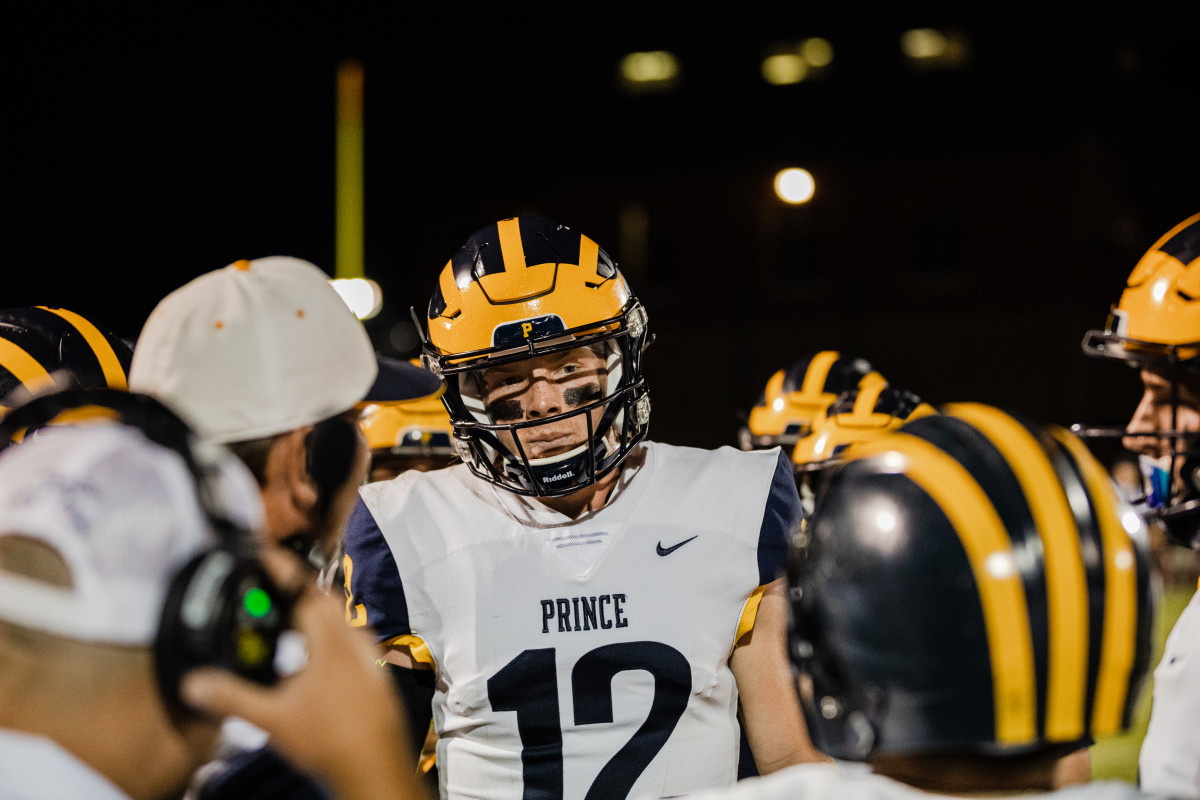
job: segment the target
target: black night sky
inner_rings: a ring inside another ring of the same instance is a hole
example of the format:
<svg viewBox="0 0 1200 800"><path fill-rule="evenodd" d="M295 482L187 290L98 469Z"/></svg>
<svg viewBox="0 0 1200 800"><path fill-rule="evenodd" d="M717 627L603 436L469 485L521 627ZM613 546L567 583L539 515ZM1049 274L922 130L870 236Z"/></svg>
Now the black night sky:
<svg viewBox="0 0 1200 800"><path fill-rule="evenodd" d="M414 305L423 310L437 271L472 231L505 216L541 212L587 233L613 254L646 304L658 339L647 354L655 439L704 446L732 443L738 419L775 369L818 349L837 347L867 357L886 377L930 401L981 400L1020 409L1043 421L1117 421L1134 403L1133 372L1085 360L1078 346L1086 328L1100 326L1138 256L1166 229L1199 209L1200 58L1196 55L1196 21L1133 3L1124 11L1088 9L1088 18L1024 16L1014 7L992 16L936 13L913 5L878 15L867 4L743 3L700 12L698 4L441 3L184 3L38 5L6 26L5 184L10 195L2 306L60 305L100 320L132 339L158 298L198 274L242 258L288 253L334 269L335 72L343 58L361 59L366 73L366 270L384 288L387 307L368 327L381 350L397 355L390 333ZM836 58L821 80L783 87L764 84L758 66L769 45L815 36L831 41ZM926 25L959 30L971 45L965 68L913 72L896 47L903 30ZM671 93L630 95L617 86L617 63L633 50L670 50L679 58L683 77ZM819 188L810 205L788 208L773 198L771 176L793 164L811 170ZM644 249L623 255L629 218L645 222Z"/></svg>

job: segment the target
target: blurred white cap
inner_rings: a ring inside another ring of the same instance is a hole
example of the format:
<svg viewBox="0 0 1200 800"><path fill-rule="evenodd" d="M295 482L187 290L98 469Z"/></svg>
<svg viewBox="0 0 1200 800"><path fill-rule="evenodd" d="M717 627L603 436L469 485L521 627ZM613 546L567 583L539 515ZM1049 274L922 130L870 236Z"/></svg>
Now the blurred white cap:
<svg viewBox="0 0 1200 800"><path fill-rule="evenodd" d="M46 427L0 454L0 537L19 536L43 542L59 554L69 570L71 587L63 587L0 568L0 619L34 630L82 641L145 647L154 641L171 577L190 559L219 541L198 498L196 479L178 452L151 442L136 428L119 424ZM243 529L258 530L262 525L262 507L257 485L248 470L222 447L200 443L214 510Z"/></svg>
<svg viewBox="0 0 1200 800"><path fill-rule="evenodd" d="M196 278L165 297L151 313L136 344L129 379L130 390L154 395L176 411L203 436L224 443L260 438L290 431L345 412L365 397L377 374L377 359L365 329L315 265L296 258L277 256L248 261L240 261Z"/></svg>

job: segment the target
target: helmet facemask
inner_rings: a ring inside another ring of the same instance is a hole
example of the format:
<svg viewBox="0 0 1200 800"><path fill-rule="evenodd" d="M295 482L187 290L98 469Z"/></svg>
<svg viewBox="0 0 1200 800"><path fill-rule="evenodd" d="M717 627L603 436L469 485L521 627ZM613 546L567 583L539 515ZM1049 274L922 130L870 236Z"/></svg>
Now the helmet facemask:
<svg viewBox="0 0 1200 800"><path fill-rule="evenodd" d="M639 363L647 339L645 310L634 300L617 318L579 330L569 330L526 339L519 347L494 347L484 352L449 356L437 355L427 347L426 363L445 377L448 387L444 399L454 424L455 445L473 473L517 494L542 497L561 497L583 489L612 472L646 435L650 404ZM538 391L561 392L561 404L545 417L527 418L530 409L523 407L533 383L545 381L556 386ZM595 364L582 378L546 376L562 367L578 368L577 360ZM515 387L506 392L505 380Z"/></svg>
<svg viewBox="0 0 1200 800"><path fill-rule="evenodd" d="M1147 516L1161 520L1167 533L1183 546L1200 549L1200 431L1185 428L1181 421L1181 410L1194 406L1200 410L1200 404L1183 401L1184 384L1200 384L1200 341L1183 345L1167 345L1141 341L1124 336L1123 313L1114 308L1105 331L1089 331L1083 342L1083 350L1088 356L1121 360L1132 366L1158 375L1168 384L1169 424L1165 429L1147 430L1131 430L1123 426L1073 426L1072 430L1084 439L1157 439L1162 443L1160 456L1152 456L1136 451L1143 483L1143 496L1134 499L1135 505L1142 507Z"/></svg>

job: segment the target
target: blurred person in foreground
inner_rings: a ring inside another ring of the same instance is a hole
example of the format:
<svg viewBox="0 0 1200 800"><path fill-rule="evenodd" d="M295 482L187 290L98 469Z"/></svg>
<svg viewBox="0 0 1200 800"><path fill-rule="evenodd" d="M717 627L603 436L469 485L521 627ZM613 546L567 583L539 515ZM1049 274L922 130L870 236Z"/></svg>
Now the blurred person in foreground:
<svg viewBox="0 0 1200 800"><path fill-rule="evenodd" d="M1060 759L1087 741L1125 728L1149 663L1152 611L1145 524L1115 490L1102 467L1073 435L980 404L950 404L884 438L856 445L844 466L834 467L807 530L793 536L789 561L790 655L796 670L798 695L816 745L839 762L796 767L725 790L694 793L694 800L785 798L878 798L1039 796L1061 798L1130 798L1143 796L1127 784L1106 781L1055 789Z"/></svg>
<svg viewBox="0 0 1200 800"><path fill-rule="evenodd" d="M1083 341L1083 351L1090 356L1120 360L1139 370L1144 392L1124 433L1123 445L1138 456L1145 483L1143 503L1146 513L1161 520L1171 542L1200 551L1200 214L1194 214L1169 230L1138 260L1104 330L1090 331ZM1163 657L1154 672L1154 697L1150 720L1139 758L1139 781L1145 789L1182 798L1200 799L1200 594L1194 594L1167 639ZM1084 433L1103 433L1092 428Z"/></svg>
<svg viewBox="0 0 1200 800"><path fill-rule="evenodd" d="M320 568L336 561L343 527L367 473L370 452L358 424L363 399L402 400L431 393L439 387L436 378L411 364L389 361L382 369L365 330L316 265L296 258L277 256L236 262L193 279L161 300L150 314L135 345L129 377L130 389L156 397L179 414L204 440L225 445L249 468L257 483L264 508L266 540L293 550ZM201 798L300 796L318 798L322 793L267 746L264 732L231 719L219 760L205 769L198 781Z"/></svg>
<svg viewBox="0 0 1200 800"><path fill-rule="evenodd" d="M180 797L197 767L212 756L219 741L221 716L236 712L264 727L296 762L320 777L333 797L345 799L417 795L409 767L386 741L405 734L391 689L371 664L371 642L343 625L333 599L317 595L294 557L281 551L259 555L262 508L252 477L232 455L194 439L179 419L149 397L81 391L45 396L13 409L0 428L0 691L0 797L9 800L64 798L154 800ZM306 668L273 686L259 685L277 680L271 660L282 632L292 625L303 635L308 654ZM353 727L353 743L335 733Z"/></svg>
<svg viewBox="0 0 1200 800"><path fill-rule="evenodd" d="M268 538L322 562L332 557L358 489L366 478L370 452L357 424L361 400L405 400L435 392L439 383L431 374L404 362L388 361L383 372L365 329L328 282L328 276L314 264L295 258L278 256L238 262L200 276L167 295L150 314L136 342L129 378L130 389L157 397L182 416L205 439L225 445L249 467L261 488Z"/></svg>

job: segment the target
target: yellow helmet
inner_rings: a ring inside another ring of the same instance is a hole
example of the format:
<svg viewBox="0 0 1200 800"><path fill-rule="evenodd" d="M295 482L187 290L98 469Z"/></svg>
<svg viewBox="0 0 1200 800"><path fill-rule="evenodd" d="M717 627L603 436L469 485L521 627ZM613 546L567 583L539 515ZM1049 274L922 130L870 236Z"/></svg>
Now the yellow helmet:
<svg viewBox="0 0 1200 800"><path fill-rule="evenodd" d="M1168 367L1171 363L1200 371L1200 212L1175 226L1159 239L1141 258L1130 275L1118 305L1113 308L1104 331L1089 331L1083 341L1084 352L1091 356L1117 358L1137 365Z"/></svg>
<svg viewBox="0 0 1200 800"><path fill-rule="evenodd" d="M543 216L505 219L475 232L443 268L428 307L428 336L423 349L424 365L447 382L445 401L463 458L476 475L520 495L561 496L573 493L614 470L646 435L650 401L641 370L641 355L649 340L646 312L607 253L588 237ZM604 359L607 368L606 393L564 413L527 422L498 423L482 400L478 380L484 369L588 346ZM559 456L532 460L520 447L521 434L536 426L553 424L583 414L589 427L588 443ZM515 448L501 443L498 433L511 435ZM591 412L603 411L595 423Z"/></svg>
<svg viewBox="0 0 1200 800"><path fill-rule="evenodd" d="M882 381L868 381L864 386L842 393L815 421L812 432L797 442L792 454L793 465L799 471L819 470L845 460L856 444L878 439L908 422L936 413L935 409L912 392L895 388Z"/></svg>
<svg viewBox="0 0 1200 800"><path fill-rule="evenodd" d="M1154 371L1171 383L1172 418L1177 420L1182 385L1200 382L1200 212L1171 228L1141 257L1130 275L1118 305L1111 310L1105 329L1089 331L1082 342L1083 351L1089 356L1119 359L1138 368ZM1156 437L1169 441L1168 466L1146 462L1147 506L1160 517L1169 536L1188 547L1200 547L1200 440L1195 431L1169 430L1131 432L1095 427L1075 426L1082 436L1095 437L1131 435ZM1177 471L1184 477L1178 484L1172 476Z"/></svg>
<svg viewBox="0 0 1200 800"><path fill-rule="evenodd" d="M450 418L442 401L443 387L426 396L407 401L364 404L363 413L360 424L372 453L371 468L371 480L384 480L411 469L426 471L447 466L455 456Z"/></svg>
<svg viewBox="0 0 1200 800"><path fill-rule="evenodd" d="M785 370L779 370L770 377L762 395L750 412L747 423L739 433L739 445L743 450L762 449L778 446L790 448L801 438L811 433L814 421L842 392L873 382L885 383L883 377L864 359L844 355L834 350L825 350L795 362Z"/></svg>

